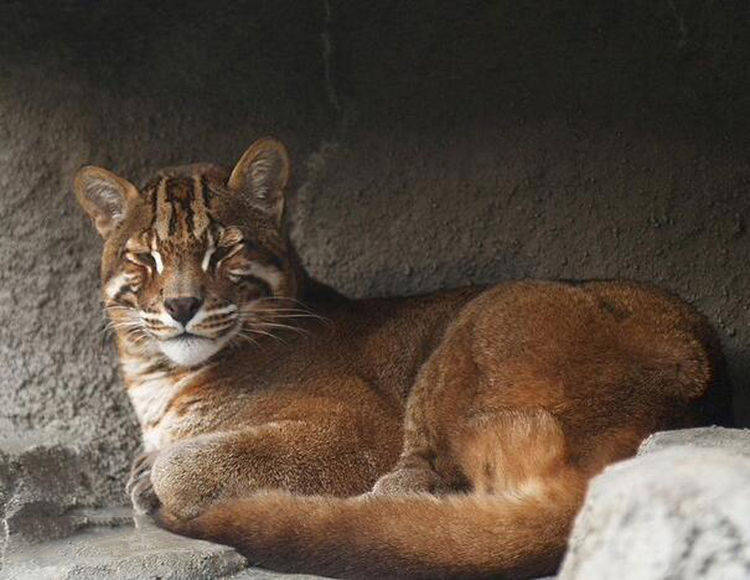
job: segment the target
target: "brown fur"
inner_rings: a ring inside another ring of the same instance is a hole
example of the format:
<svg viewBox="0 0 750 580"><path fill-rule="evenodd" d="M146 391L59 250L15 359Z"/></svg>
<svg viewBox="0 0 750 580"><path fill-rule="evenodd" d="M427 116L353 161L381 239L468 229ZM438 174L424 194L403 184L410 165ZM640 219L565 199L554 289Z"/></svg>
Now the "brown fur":
<svg viewBox="0 0 750 580"><path fill-rule="evenodd" d="M76 194L106 240L102 268L106 304L117 330L123 374L144 431L147 453L136 461L129 486L136 509L152 512L167 529L238 546L255 563L279 569L353 577L394 576L432 577L529 576L555 571L589 478L611 462L632 455L643 438L653 431L701 423L706 399L721 372L721 354L707 321L679 299L642 284L602 281L574 283L526 281L405 298L351 301L310 279L301 268L283 227L283 191L289 175L287 156L278 140L256 141L231 173L210 164L173 169L140 190L100 168L83 168L76 179ZM198 295L207 310L242 312L211 315L196 326L204 345L232 337L204 362L178 364L158 348L173 329L140 320L163 315L165 298ZM214 265L213 244L238 253ZM232 278L231 268L252 272L242 283Z"/></svg>

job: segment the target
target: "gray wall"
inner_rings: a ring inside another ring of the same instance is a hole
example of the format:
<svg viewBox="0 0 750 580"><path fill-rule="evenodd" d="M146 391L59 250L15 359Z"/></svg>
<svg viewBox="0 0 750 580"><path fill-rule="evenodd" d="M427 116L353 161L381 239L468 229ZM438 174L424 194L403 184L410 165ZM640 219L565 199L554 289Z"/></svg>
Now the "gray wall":
<svg viewBox="0 0 750 580"><path fill-rule="evenodd" d="M747 56L750 33L741 17L743 3L673 2L596 2L478 2L458 8L447 2L330 3L328 16L325 3L226 2L219 8L196 2L131 3L113 1L8 3L0 7L0 343L0 421L11 428L48 430L52 436L95 440L101 447L101 478L109 487L103 499L120 498L121 477L137 444L136 425L115 373L112 340L104 335L97 293L99 240L75 204L70 188L72 174L84 162L103 165L139 181L162 165L207 160L231 164L255 137L272 132L287 141L295 157L294 237L310 273L354 296L415 293L445 287L523 277L564 278L621 277L655 281L680 293L709 315L723 338L734 384L736 418L750 425L750 233L750 158Z"/></svg>

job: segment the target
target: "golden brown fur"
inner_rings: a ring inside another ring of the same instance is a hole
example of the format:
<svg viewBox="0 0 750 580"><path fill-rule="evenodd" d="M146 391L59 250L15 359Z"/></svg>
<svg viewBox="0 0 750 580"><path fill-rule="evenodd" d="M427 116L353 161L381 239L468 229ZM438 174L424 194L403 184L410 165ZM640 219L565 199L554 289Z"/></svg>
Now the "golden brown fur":
<svg viewBox="0 0 750 580"><path fill-rule="evenodd" d="M310 279L301 269L283 225L284 191L289 173L287 154L279 142L268 138L254 143L231 173L207 164L167 170L142 189L99 168L83 168L76 179L76 194L105 239L102 272L105 303L117 332L123 375L143 429L146 453L136 460L128 487L137 510L151 513L168 529L237 546L255 562L273 568L354 577L529 576L555 571L588 480L610 462L632 455L642 439L653 431L701 423L706 400L721 371L721 354L707 321L679 299L645 285L623 282L517 282L406 298L351 301ZM187 297L202 305L181 327Z"/></svg>

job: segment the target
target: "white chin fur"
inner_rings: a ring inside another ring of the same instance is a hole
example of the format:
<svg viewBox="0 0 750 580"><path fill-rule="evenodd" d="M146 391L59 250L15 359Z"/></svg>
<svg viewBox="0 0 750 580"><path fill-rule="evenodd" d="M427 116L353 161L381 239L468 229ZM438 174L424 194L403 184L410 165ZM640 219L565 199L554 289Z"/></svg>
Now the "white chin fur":
<svg viewBox="0 0 750 580"><path fill-rule="evenodd" d="M171 360L176 364L180 366L195 366L205 361L220 350L226 342L226 340L214 340L197 337L187 337L189 338L176 339L161 341L158 344L162 352Z"/></svg>

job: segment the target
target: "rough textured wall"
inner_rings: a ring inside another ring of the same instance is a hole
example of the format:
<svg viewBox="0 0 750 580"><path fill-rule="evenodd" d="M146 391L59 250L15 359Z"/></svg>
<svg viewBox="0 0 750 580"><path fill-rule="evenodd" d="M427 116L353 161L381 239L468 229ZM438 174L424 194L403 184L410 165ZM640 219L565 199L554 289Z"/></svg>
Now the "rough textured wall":
<svg viewBox="0 0 750 580"><path fill-rule="evenodd" d="M370 3L224 2L220 10L195 2L5 3L0 9L0 405L0 416L19 429L45 428L58 436L95 439L103 451L100 463L109 498L119 496L120 478L137 443L135 422L118 383L111 341L104 336L97 291L99 240L75 204L70 188L71 176L82 163L100 164L139 181L161 165L204 160L232 163L256 136L273 132L287 141L293 151L298 172L292 216L302 257L313 274L353 295L399 294L520 277L624 277L656 281L684 295L710 316L725 342L736 392L735 410L740 421L750 424L750 233L750 156L747 79L748 32L741 2L711 8L708 2L563 2L553 9L545 2L387 2Z"/></svg>

